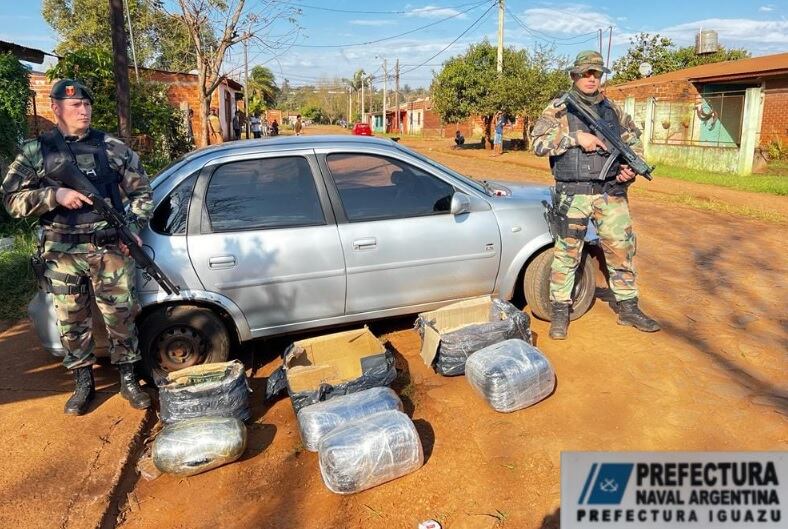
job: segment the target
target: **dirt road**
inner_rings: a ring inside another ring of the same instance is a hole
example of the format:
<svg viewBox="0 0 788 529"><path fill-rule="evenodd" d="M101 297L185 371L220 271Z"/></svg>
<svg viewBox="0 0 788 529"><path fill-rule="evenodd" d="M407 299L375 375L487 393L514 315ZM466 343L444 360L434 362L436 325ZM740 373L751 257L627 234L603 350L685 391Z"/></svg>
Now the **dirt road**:
<svg viewBox="0 0 788 529"><path fill-rule="evenodd" d="M788 422L786 281L788 256L783 249L784 225L730 212L720 213L666 199L654 193L682 194L786 212L788 199L656 179L650 191L634 191L632 205L638 236L638 264L643 305L662 322L665 331L648 335L617 325L603 288L589 314L571 325L567 342L550 341L546 322L532 321L538 346L548 356L558 374L556 393L536 406L510 414L497 414L477 397L463 377L443 378L424 366L418 355L419 342L410 316L370 324L396 353L400 375L395 384L417 426L426 452L426 466L409 476L352 496L333 495L322 485L316 455L303 450L292 408L287 398L269 404L263 401L265 378L278 366L278 355L293 337L257 343L243 352L255 391L247 452L240 462L183 480L165 475L153 481L136 480L117 514L103 526L127 529L200 528L332 529L364 527L415 528L419 521L435 517L448 529L518 528L558 528L560 453L565 450L771 450L788 448ZM74 421L59 420L58 413L70 384L44 352L28 345L36 339L24 323L0 334L0 358L18 358L0 370L0 430L14 433L0 472L0 514L10 513L5 526L25 526L24 520L40 520L39 527L72 526L107 507L127 447L141 418L119 403L112 386L97 411L79 421L79 439L90 440L81 453L75 450ZM492 179L548 182L544 169L524 155L491 159L483 152L453 152L441 141L406 142L464 173ZM68 496L81 481L69 482L74 476L87 476L91 496ZM110 454L118 454L117 460L104 461Z"/></svg>
<svg viewBox="0 0 788 529"><path fill-rule="evenodd" d="M449 529L558 527L560 454L562 450L767 450L788 448L788 389L786 383L788 320L785 312L788 257L783 249L784 226L729 214L714 213L636 195L632 205L639 239L638 265L644 306L662 322L665 331L648 335L616 325L604 288L590 313L570 326L570 339L562 343L549 340L545 322L533 321L538 344L556 368L558 384L555 394L532 408L505 415L494 412L478 399L463 377L443 378L424 367L418 355L419 341L409 317L373 323L372 330L390 342L402 373L396 384L421 434L428 460L419 472L359 494L344 497L332 494L322 484L315 454L303 451L293 410L286 399L270 404L261 402L265 378L277 365L277 355L287 343L282 339L257 345L257 368L252 380L255 406L247 453L241 462L187 479L164 476L152 482L139 481L118 521L123 529L184 528L342 528L368 527L415 528L420 520L437 518ZM460 156L416 143L425 152L467 174L513 180L529 179L522 167L482 155ZM786 208L786 199L721 190L733 200L752 204L757 198ZM545 182L544 172L530 179ZM664 187L684 185L666 181Z"/></svg>

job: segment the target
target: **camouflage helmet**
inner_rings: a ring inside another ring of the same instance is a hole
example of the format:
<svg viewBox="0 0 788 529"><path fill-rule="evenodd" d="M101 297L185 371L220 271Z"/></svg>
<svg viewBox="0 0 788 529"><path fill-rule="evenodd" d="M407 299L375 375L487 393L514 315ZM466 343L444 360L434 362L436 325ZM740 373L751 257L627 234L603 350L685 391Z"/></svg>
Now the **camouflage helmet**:
<svg viewBox="0 0 788 529"><path fill-rule="evenodd" d="M592 50L585 50L578 53L573 64L569 69L570 73L581 75L590 70L595 70L604 73L610 73L610 70L604 66L604 60L602 56L599 52Z"/></svg>
<svg viewBox="0 0 788 529"><path fill-rule="evenodd" d="M84 84L72 79L63 79L56 82L52 87L50 94L50 98L55 100L72 99L87 99L93 104L93 94Z"/></svg>

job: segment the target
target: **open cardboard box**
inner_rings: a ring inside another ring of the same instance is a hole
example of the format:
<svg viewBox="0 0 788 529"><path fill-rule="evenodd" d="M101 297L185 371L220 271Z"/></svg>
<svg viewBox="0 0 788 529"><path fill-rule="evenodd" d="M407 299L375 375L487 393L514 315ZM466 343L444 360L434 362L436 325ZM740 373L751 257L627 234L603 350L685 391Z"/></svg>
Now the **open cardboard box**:
<svg viewBox="0 0 788 529"><path fill-rule="evenodd" d="M385 354L385 347L366 326L361 329L326 335L294 342L292 348L285 358L284 363L288 386L291 393L296 393L318 390L322 384L336 385L354 380L362 376L364 359Z"/></svg>
<svg viewBox="0 0 788 529"><path fill-rule="evenodd" d="M493 305L491 296L487 295L451 304L432 311L419 314L425 323L421 351L421 356L427 366L431 366L437 354L441 340L441 335L454 331L473 324L490 323L490 312ZM502 312L502 318L506 316Z"/></svg>

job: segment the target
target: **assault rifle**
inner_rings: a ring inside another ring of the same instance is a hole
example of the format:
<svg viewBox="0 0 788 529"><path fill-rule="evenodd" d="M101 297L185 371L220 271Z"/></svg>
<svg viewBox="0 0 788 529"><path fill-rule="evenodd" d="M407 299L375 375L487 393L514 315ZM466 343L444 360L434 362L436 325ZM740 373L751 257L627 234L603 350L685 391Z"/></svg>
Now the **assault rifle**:
<svg viewBox="0 0 788 529"><path fill-rule="evenodd" d="M600 174L606 175L612 164L620 158L626 164L637 174L644 176L648 180L652 180L651 174L655 167L649 165L631 149L631 147L622 141L620 136L591 108L581 101L571 92L567 92L554 103L554 108L564 104L568 107L571 107L578 116L593 132L602 136L611 150L601 152L609 155L608 159Z"/></svg>
<svg viewBox="0 0 788 529"><path fill-rule="evenodd" d="M180 294L180 287L174 284L140 246L133 234L126 225L125 220L119 212L105 202L97 188L93 184L79 169L72 161L64 161L56 165L50 176L58 182L69 188L77 191L88 197L92 202L93 209L108 223L110 227L116 229L119 239L128 247L130 256L144 272L146 276L156 281L167 294Z"/></svg>

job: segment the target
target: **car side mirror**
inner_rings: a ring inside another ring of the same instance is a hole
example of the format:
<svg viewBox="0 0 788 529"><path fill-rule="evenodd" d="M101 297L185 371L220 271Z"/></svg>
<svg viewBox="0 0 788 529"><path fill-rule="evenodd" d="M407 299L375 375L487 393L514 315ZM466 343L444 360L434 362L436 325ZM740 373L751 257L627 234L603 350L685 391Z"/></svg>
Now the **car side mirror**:
<svg viewBox="0 0 788 529"><path fill-rule="evenodd" d="M458 215L471 212L471 202L470 198L467 194L460 192L455 192L452 197L451 201L450 210L451 215Z"/></svg>

